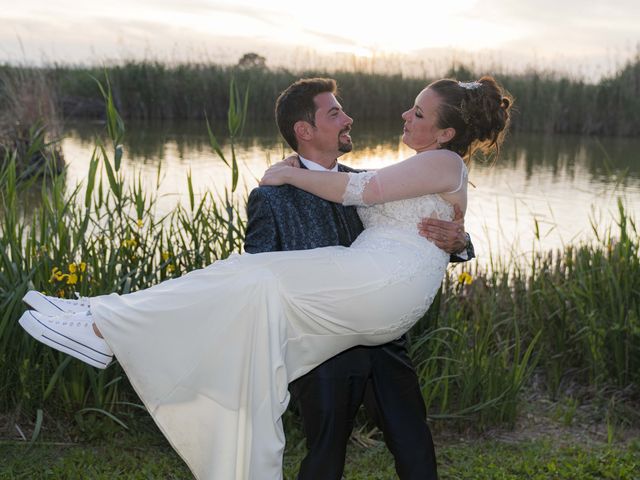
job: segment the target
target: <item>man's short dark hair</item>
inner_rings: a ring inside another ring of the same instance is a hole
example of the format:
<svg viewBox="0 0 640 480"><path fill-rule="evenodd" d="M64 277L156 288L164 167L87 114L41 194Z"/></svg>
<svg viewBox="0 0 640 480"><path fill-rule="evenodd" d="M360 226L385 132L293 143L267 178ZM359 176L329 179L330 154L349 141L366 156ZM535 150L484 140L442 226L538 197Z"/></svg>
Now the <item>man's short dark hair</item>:
<svg viewBox="0 0 640 480"><path fill-rule="evenodd" d="M295 135L294 128L295 123L299 121L306 121L315 127L315 115L317 108L314 102L314 98L319 94L328 92L333 94L337 94L337 86L335 80L328 78L309 78L307 79L300 79L291 85L281 93L276 102L275 111L276 122L281 134L289 145L294 151L298 151L298 143Z"/></svg>

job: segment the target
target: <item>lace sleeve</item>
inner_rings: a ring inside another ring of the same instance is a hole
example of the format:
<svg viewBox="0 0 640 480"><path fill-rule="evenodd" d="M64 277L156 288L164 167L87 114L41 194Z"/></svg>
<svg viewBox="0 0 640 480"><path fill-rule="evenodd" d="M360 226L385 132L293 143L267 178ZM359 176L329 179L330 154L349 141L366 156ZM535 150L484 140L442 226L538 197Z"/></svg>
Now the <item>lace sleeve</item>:
<svg viewBox="0 0 640 480"><path fill-rule="evenodd" d="M369 171L371 172L349 173L349 178L342 201L342 205L349 206L353 205L360 206L367 206L371 205L375 202L369 193L365 196L365 189L369 190L369 184L373 179L375 184L377 184L377 171Z"/></svg>

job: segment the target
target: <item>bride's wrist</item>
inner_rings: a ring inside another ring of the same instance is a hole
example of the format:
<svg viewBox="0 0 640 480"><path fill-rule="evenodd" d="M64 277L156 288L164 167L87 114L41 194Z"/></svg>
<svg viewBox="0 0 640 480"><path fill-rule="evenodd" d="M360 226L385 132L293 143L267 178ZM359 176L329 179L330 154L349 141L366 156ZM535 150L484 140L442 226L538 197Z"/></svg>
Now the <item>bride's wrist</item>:
<svg viewBox="0 0 640 480"><path fill-rule="evenodd" d="M284 172L284 178L286 183L291 184L295 184L295 181L297 177L297 174L300 169L295 167L289 166L287 166Z"/></svg>

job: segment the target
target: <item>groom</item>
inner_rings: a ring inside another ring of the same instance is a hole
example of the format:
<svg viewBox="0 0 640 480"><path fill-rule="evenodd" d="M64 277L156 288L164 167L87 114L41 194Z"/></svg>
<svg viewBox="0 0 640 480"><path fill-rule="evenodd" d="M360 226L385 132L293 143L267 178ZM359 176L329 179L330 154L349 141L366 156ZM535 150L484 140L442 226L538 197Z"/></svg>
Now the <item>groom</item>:
<svg viewBox="0 0 640 480"><path fill-rule="evenodd" d="M358 409L363 402L366 390L371 393L378 422L384 434L385 441L394 458L397 473L402 480L437 479L437 472L432 437L426 421L426 411L415 371L407 352L405 340L401 338L386 345L373 347L354 347L325 362L289 385L293 396L298 402L307 441L308 452L301 465L298 480L338 480L342 478L347 445ZM337 245L349 246L363 229L355 208L329 202L289 185L258 187L251 192L247 207L248 219L244 249L249 253L307 249ZM299 80L283 91L276 103L276 121L283 137L300 158L301 167L315 170L354 171L336 162L338 157L352 150L350 131L353 121L343 110L336 98L337 88L333 79L314 78ZM431 232L423 231L423 235L442 237L438 246L452 252L464 250L468 240L459 224L430 220Z"/></svg>

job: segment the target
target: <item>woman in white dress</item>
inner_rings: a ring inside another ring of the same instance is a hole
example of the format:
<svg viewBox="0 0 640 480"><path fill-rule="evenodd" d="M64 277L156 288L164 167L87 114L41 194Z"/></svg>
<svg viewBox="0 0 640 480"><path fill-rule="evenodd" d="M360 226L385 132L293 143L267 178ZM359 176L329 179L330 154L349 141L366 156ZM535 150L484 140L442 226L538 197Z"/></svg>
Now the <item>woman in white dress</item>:
<svg viewBox="0 0 640 480"><path fill-rule="evenodd" d="M25 312L19 323L37 340L104 369L114 354L158 426L198 479L281 479L284 442L281 418L289 400L287 384L334 355L353 346L384 344L404 334L427 310L443 278L449 255L418 234L416 224L423 218L431 216L452 220L454 203L466 210L467 172L465 161L476 148L498 148L508 122L510 101L491 77L483 77L479 81L464 83L446 79L432 83L417 96L414 106L402 115L405 122L403 141L418 153L408 159L380 170L361 173L315 172L294 167L289 160L269 168L260 182L264 185L290 184L333 202L357 206L365 229L351 247L328 247L310 250L237 255L186 275L131 294L98 296L84 301L63 301L30 291L24 299L34 310Z"/></svg>

